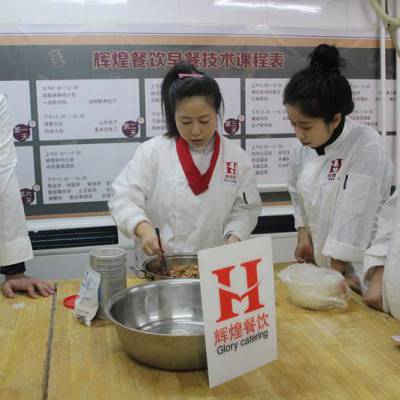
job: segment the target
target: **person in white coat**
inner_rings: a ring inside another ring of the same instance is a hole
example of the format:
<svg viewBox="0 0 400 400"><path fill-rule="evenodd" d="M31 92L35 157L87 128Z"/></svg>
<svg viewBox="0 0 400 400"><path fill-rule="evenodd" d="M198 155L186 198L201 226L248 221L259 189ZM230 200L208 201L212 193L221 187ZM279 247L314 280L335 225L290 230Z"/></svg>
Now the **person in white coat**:
<svg viewBox="0 0 400 400"><path fill-rule="evenodd" d="M13 140L12 128L9 124L9 117L6 97L0 93L0 273L5 274L5 281L2 287L4 295L8 297L14 297L14 291L25 291L32 297L37 297L36 290L43 296L48 296L54 293L54 288L49 284L41 280L25 275L25 262L33 257L31 244L26 227L24 211L17 180L16 173L17 158Z"/></svg>
<svg viewBox="0 0 400 400"><path fill-rule="evenodd" d="M172 68L164 78L161 91L162 104L167 127L167 134L152 139L140 145L133 158L113 182L114 195L108 205L118 226L126 236L140 239L143 251L148 255L176 252L195 252L201 249L247 239L256 225L261 209L261 202L256 182L256 176L249 157L241 147L217 133L218 116L223 102L217 81L189 64L181 63ZM162 245L160 249L155 228L160 228Z"/></svg>
<svg viewBox="0 0 400 400"><path fill-rule="evenodd" d="M298 140L291 153L289 169L288 186L294 209L296 230L298 230L298 239L295 256L299 262L312 262L321 267L330 267L347 275L353 287L360 284L359 290L366 291L363 281L363 256L375 233L376 214L389 196L392 179L392 164L379 134L372 128L357 124L347 117L354 109L351 89L349 83L340 70L344 63L336 47L323 44L316 47L309 57L309 66L294 75L285 88L283 101L286 107L288 117L295 131Z"/></svg>
<svg viewBox="0 0 400 400"><path fill-rule="evenodd" d="M390 314L400 321L400 190L397 190L384 205L378 215L378 222L377 233L371 245L365 253L364 260L364 281L369 286L364 296L365 303L370 306Z"/></svg>

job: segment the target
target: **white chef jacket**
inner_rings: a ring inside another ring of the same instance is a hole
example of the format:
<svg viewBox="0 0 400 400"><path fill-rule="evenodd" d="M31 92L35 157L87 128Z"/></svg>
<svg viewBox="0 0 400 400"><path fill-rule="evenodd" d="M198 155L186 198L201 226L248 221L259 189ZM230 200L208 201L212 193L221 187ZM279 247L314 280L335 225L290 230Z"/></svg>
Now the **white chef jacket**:
<svg viewBox="0 0 400 400"><path fill-rule="evenodd" d="M256 182L256 176L249 157L241 148L225 138L221 137L219 156L207 190L196 196L190 188L177 155L175 138L160 136L141 144L138 148L133 158L113 182L114 195L109 204L112 215L118 226L126 236L133 237L138 222L146 221L159 228L165 252L193 252L222 244L226 234L231 233L236 235L242 240L247 239L256 225L261 209L261 202ZM198 165L203 174L205 168ZM198 156L192 154L195 161Z"/></svg>
<svg viewBox="0 0 400 400"><path fill-rule="evenodd" d="M364 262L364 280L367 284L370 277L370 271L372 267L379 266L384 266L383 283L383 307L384 311L393 315L396 319L400 319L400 190L397 190L383 206L378 215L378 227L376 235L371 245L365 253Z"/></svg>
<svg viewBox="0 0 400 400"><path fill-rule="evenodd" d="M347 262L347 272L354 271L361 281L363 274L363 255L375 233L376 227L376 214L389 195L392 178L392 163L384 147L382 139L374 129L360 125L346 117L342 133L334 142L325 147L325 155L318 155L314 149L304 146L299 142L293 147L289 169L288 186L294 208L296 228L305 227L312 237L315 263L323 267L330 267L330 257Z"/></svg>
<svg viewBox="0 0 400 400"><path fill-rule="evenodd" d="M24 211L16 175L16 169L17 159L13 139L13 132L12 127L9 123L9 114L8 114L6 97L0 93L0 266L15 264L25 261L33 257L31 244L26 227Z"/></svg>

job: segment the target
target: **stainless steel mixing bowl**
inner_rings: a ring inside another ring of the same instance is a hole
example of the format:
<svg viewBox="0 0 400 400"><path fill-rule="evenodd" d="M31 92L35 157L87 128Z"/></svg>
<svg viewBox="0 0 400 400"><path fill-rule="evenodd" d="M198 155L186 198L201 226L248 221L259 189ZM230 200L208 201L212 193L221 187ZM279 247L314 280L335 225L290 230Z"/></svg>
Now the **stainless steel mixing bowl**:
<svg viewBox="0 0 400 400"><path fill-rule="evenodd" d="M151 366L169 370L194 370L206 367L206 355L200 289L200 281L196 279L168 279L149 282L123 290L112 297L107 304L106 313L110 321L115 324L119 338L125 351L135 359Z"/></svg>
<svg viewBox="0 0 400 400"><path fill-rule="evenodd" d="M155 256L149 258L144 261L143 264L142 270L137 270L136 273L138 277L143 278L148 278L156 280L165 279L176 279L165 274L165 270L168 270L178 265L181 266L187 266L195 264L198 265L198 258L196 253L171 253L165 255L165 265L162 264L162 261L159 257Z"/></svg>

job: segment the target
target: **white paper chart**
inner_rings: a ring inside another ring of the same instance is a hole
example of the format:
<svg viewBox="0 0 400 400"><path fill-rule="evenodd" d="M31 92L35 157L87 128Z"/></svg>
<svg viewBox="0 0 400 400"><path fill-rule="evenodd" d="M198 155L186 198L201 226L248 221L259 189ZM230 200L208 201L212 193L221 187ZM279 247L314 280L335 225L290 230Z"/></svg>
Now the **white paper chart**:
<svg viewBox="0 0 400 400"><path fill-rule="evenodd" d="M257 183L260 184L264 184L273 185L286 183L289 163L289 153L297 138L273 138L271 139L248 139L246 142L246 151L251 158L252 164L256 171Z"/></svg>
<svg viewBox="0 0 400 400"><path fill-rule="evenodd" d="M43 200L45 204L50 204L107 201L112 195L111 183L132 158L139 143L108 143L106 144L91 144L44 146L40 149L42 169L43 193Z"/></svg>
<svg viewBox="0 0 400 400"><path fill-rule="evenodd" d="M251 78L245 80L246 94L246 134L263 134L292 133L293 131L287 118L286 111L282 103L283 91L288 79L255 79Z"/></svg>
<svg viewBox="0 0 400 400"><path fill-rule="evenodd" d="M379 80L367 79L351 79L350 82L353 94L353 100L355 104L355 110L349 117L361 124L372 127L378 130L381 130L381 122L380 109L382 101L382 94L380 88L380 84ZM395 131L395 109L396 101L395 80L386 80L386 104L387 108L386 115L386 127L387 131Z"/></svg>
<svg viewBox="0 0 400 400"><path fill-rule="evenodd" d="M139 79L91 79L89 80L78 80L36 81L39 122L39 132L40 140L96 139L133 137L139 135L140 126L144 119L139 115Z"/></svg>
<svg viewBox="0 0 400 400"><path fill-rule="evenodd" d="M164 119L162 114L161 103L161 87L162 79L145 79L145 96L146 118L146 135L150 137L158 136L163 134L167 131Z"/></svg>

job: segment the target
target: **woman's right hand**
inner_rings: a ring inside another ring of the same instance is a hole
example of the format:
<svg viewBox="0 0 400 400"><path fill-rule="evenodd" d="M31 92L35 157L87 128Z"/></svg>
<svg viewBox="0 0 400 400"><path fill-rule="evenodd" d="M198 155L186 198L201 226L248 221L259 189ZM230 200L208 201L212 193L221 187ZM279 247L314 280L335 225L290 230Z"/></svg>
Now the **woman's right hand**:
<svg viewBox="0 0 400 400"><path fill-rule="evenodd" d="M367 291L364 296L364 300L367 305L371 307L375 308L379 310L383 310L383 282L384 266L376 266L373 271L371 280Z"/></svg>
<svg viewBox="0 0 400 400"><path fill-rule="evenodd" d="M298 233L298 239L297 244L294 255L297 261L301 263L305 263L310 262L314 263L314 258L312 241L310 237L305 228L299 228Z"/></svg>
<svg viewBox="0 0 400 400"><path fill-rule="evenodd" d="M157 235L155 229L147 221L143 221L138 224L135 230L135 235L140 238L141 242L142 242L141 247L145 254L149 256L156 255L162 258L162 250L160 247Z"/></svg>

